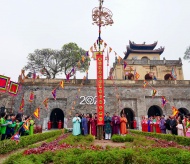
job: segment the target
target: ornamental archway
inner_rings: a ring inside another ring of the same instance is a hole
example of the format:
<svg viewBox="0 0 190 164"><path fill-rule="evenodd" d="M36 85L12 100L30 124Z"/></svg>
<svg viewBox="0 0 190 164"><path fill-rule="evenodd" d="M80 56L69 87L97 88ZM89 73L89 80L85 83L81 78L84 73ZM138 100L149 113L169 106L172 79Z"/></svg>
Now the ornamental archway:
<svg viewBox="0 0 190 164"><path fill-rule="evenodd" d="M123 112L124 113L127 119L128 123L127 124L127 128L132 129L134 129L133 125L133 121L135 116L134 111L130 108L125 108L120 112L120 116Z"/></svg>
<svg viewBox="0 0 190 164"><path fill-rule="evenodd" d="M53 109L50 115L50 120L52 123L52 128L54 128L54 129L58 128L58 122L61 121L62 123L62 127L63 129L64 121L64 114L62 110L58 108L54 108L56 109Z"/></svg>
<svg viewBox="0 0 190 164"><path fill-rule="evenodd" d="M162 116L163 115L163 111L162 110L159 106L155 105L151 106L148 110L148 114L147 112L148 117L155 116Z"/></svg>

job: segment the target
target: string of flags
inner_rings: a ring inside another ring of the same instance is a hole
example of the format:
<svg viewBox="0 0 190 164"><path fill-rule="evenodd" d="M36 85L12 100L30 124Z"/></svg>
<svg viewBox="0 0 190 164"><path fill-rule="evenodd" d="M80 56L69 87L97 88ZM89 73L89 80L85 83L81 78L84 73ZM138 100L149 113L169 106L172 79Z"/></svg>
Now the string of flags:
<svg viewBox="0 0 190 164"><path fill-rule="evenodd" d="M154 88L153 88L151 84L150 84L145 80L144 79L143 88L145 88L148 84L152 89L152 98L154 98L156 96L157 92L158 91ZM162 107L166 107L165 106L168 102L168 100L164 97L166 96L163 96L161 97ZM177 108L173 106L172 107L172 114L173 112L172 116L177 116L177 115L179 112Z"/></svg>

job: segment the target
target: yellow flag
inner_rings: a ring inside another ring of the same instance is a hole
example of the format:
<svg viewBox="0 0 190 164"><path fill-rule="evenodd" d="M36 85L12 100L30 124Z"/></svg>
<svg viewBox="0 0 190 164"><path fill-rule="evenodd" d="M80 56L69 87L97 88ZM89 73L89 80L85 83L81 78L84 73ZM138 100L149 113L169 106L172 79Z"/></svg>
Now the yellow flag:
<svg viewBox="0 0 190 164"><path fill-rule="evenodd" d="M29 130L29 120L25 120L27 121L23 124L23 128L26 130Z"/></svg>
<svg viewBox="0 0 190 164"><path fill-rule="evenodd" d="M64 88L64 81L61 81L60 84L61 88Z"/></svg>
<svg viewBox="0 0 190 164"><path fill-rule="evenodd" d="M36 109L33 114L38 120L40 117L40 108L39 107L37 108Z"/></svg>

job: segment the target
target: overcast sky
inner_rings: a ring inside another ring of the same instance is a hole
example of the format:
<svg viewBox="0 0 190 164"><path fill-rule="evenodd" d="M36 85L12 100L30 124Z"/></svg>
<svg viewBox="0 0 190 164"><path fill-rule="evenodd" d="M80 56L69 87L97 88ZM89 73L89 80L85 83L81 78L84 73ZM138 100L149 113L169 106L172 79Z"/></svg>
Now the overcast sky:
<svg viewBox="0 0 190 164"><path fill-rule="evenodd" d="M0 70L0 74L1 74L11 77L11 80L17 81L20 71L26 64L28 54L32 52L36 49L50 48L55 49L61 49L62 45L70 42L74 42L84 49L88 50L98 37L98 27L92 25L92 21L91 14L94 7L98 6L99 2L98 0L29 0L18 0L14 1L8 0L0 0L0 59L1 63ZM183 58L185 50L190 44L190 12L189 8L190 4L190 0L105 0L104 5L102 6L109 8L113 13L114 24L110 27L104 27L102 30L102 39L115 51L122 57L124 57L123 53L126 49L126 45L128 45L129 40L139 43L145 42L148 44L158 41L157 48L164 45L165 51L161 56L161 60L164 56L168 60L178 60L179 57ZM183 61L184 76L185 80L190 80L190 63ZM89 78L96 78L94 73L95 61L92 61L89 73ZM84 76L84 74L80 75L77 72L77 77L79 78ZM112 52L111 57L113 62L115 56Z"/></svg>

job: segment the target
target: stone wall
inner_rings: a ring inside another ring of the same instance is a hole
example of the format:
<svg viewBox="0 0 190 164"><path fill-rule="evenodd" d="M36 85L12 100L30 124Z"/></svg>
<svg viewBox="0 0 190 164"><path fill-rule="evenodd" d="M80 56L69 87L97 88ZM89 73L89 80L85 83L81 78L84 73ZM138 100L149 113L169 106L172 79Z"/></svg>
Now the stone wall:
<svg viewBox="0 0 190 164"><path fill-rule="evenodd" d="M70 83L65 82L65 89L57 88L57 100L54 100L51 93L54 88L58 85L61 79L50 80L44 79L37 79L33 84L31 79L27 79L23 85L21 91L15 99L13 109L15 113L18 111L23 94L24 94L25 104L25 114L29 115L32 114L37 107L41 107L40 115L40 120L36 120L36 124L42 124L44 129L47 128L47 122L49 121L51 113L53 109L58 108L62 110L64 114L64 127L71 128L72 126L71 118L74 116L75 112L86 113L96 113L96 106L95 101L91 101L96 95L96 80L91 80L85 81L84 85L81 87L82 80L71 80ZM172 106L176 106L178 108L185 108L190 111L190 81L149 81L150 85L158 91L157 95L152 99L152 88L148 85L144 90L143 85L144 80L138 81L118 80L114 81L115 85L113 87L113 81L109 80L105 80L105 112L110 112L112 116L115 111L119 114L125 108L130 108L134 114L134 116L138 121L143 116L147 116L147 113L150 107L154 105L159 106L163 114L168 115L172 114ZM163 109L161 101L161 96L165 96L168 101L167 105ZM28 102L31 89L35 94L35 100L31 103ZM119 108L116 98L116 86L119 94L120 94L121 105ZM45 98L49 98L49 106L47 111L42 103ZM74 101L76 102L75 109L71 110ZM1 98L1 102L3 102L5 98ZM80 93L78 90L81 86Z"/></svg>

